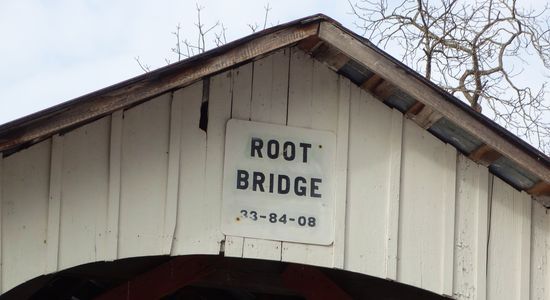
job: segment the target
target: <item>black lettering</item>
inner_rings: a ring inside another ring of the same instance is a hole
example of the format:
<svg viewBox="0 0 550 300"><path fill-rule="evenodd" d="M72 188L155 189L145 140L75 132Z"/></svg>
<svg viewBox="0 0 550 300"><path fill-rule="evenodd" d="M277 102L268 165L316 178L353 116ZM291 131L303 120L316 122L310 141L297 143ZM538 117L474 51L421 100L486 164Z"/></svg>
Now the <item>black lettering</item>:
<svg viewBox="0 0 550 300"><path fill-rule="evenodd" d="M309 143L301 143L299 144L303 151L303 162L306 163L307 163L308 159L308 149L309 149L313 146Z"/></svg>
<svg viewBox="0 0 550 300"><path fill-rule="evenodd" d="M269 175L269 193L273 193L274 185L274 175L275 174L271 173Z"/></svg>
<svg viewBox="0 0 550 300"><path fill-rule="evenodd" d="M248 188L248 182L249 174L247 171L243 170L237 170L237 180L236 185L237 189L241 189L244 190Z"/></svg>
<svg viewBox="0 0 550 300"><path fill-rule="evenodd" d="M259 172L253 172L253 191L257 191L258 186L261 192L264 192L264 189L263 184L265 180L265 176L263 173Z"/></svg>
<svg viewBox="0 0 550 300"><path fill-rule="evenodd" d="M318 183L320 184L322 181L322 179L318 178L311 178L311 183L310 196L316 198L320 198L323 196L319 193L316 193L316 192L319 188Z"/></svg>
<svg viewBox="0 0 550 300"><path fill-rule="evenodd" d="M297 196L305 196L307 191L307 189L305 185L302 185L300 187L300 182L303 184L304 184L307 182L305 178L299 176L295 178L294 187L294 191Z"/></svg>
<svg viewBox="0 0 550 300"><path fill-rule="evenodd" d="M295 158L295 147L294 143L288 141L284 143L283 150L283 156L285 160L290 161L294 160Z"/></svg>
<svg viewBox="0 0 550 300"><path fill-rule="evenodd" d="M263 148L263 143L262 139L254 137L252 137L251 142L251 157L255 157L256 156L255 153L257 153L258 157L262 158L263 157L261 152L262 146Z"/></svg>
<svg viewBox="0 0 550 300"><path fill-rule="evenodd" d="M278 175L278 194L288 194L288 193L290 189L290 180L288 176L284 175ZM285 186L283 189L283 180L285 182Z"/></svg>
<svg viewBox="0 0 550 300"><path fill-rule="evenodd" d="M268 143L267 151L268 157L272 159L276 159L278 157L279 153L279 144L277 140L269 140Z"/></svg>

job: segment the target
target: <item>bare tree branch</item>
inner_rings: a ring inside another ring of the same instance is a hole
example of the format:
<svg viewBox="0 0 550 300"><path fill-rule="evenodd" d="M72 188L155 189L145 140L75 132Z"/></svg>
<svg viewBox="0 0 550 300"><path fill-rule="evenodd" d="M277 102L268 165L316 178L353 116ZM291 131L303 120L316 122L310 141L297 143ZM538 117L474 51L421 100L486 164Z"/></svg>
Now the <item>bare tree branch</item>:
<svg viewBox="0 0 550 300"><path fill-rule="evenodd" d="M361 0L355 3L349 2L353 13L358 18L356 24L366 37L384 48L397 45L402 48L404 62L424 74L427 78L436 82L453 94L461 97L475 109L481 111L482 105L496 121L516 133L544 151L549 152L550 125L547 121L550 108L545 100L546 83L537 88L520 86L516 78L521 72L513 68L518 66L511 61L521 61L523 56L533 54L537 56L545 67L550 69L550 25L547 6L540 11L522 9L517 5L516 0L480 0L470 1L446 0L433 1L425 0L405 0L392 6L388 0Z"/></svg>

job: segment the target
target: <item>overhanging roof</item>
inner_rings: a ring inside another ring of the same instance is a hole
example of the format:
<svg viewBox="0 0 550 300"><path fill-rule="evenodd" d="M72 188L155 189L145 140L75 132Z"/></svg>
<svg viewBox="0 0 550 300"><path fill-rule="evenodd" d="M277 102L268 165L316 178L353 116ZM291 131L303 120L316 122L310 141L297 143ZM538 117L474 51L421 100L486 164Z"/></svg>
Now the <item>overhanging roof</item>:
<svg viewBox="0 0 550 300"><path fill-rule="evenodd" d="M487 166L492 172L520 190L526 190L546 205L550 205L550 158L483 115L479 114L464 103L361 37L324 15L314 15L256 33L201 54L86 95L0 126L0 152L7 155L54 135L90 122L118 110L133 106L166 92L186 86L200 79L261 57L277 49L297 45L333 69L375 95L388 105L401 111L418 124L474 160Z"/></svg>

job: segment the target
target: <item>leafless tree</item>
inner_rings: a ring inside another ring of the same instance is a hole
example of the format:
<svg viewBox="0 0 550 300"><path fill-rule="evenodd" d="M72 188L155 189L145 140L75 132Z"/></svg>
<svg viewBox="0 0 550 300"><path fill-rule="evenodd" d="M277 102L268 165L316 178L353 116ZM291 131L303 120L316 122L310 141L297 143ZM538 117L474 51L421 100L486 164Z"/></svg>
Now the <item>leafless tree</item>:
<svg viewBox="0 0 550 300"><path fill-rule="evenodd" d="M263 24L262 28L258 23L250 24L249 22L248 27L252 30L250 31L255 32L259 29L263 30L267 28L268 24L267 25L268 19L268 15L272 8L270 6L268 2L264 8L265 13L264 15Z"/></svg>
<svg viewBox="0 0 550 300"><path fill-rule="evenodd" d="M522 65L526 65L525 57L535 56L546 69L550 69L550 25L548 17L548 6L538 11L519 6L516 0L474 0L470 1L446 0L404 0L393 7L388 0L362 0L356 3L349 3L358 20L357 24L368 39L384 48L397 45L401 47L404 62L444 88L451 93L466 101L477 111L482 110L499 123L548 153L550 136L549 105L545 98L545 80L538 86L520 86L516 76L523 71Z"/></svg>
<svg viewBox="0 0 550 300"><path fill-rule="evenodd" d="M212 46L220 46L228 42L227 29L219 19L212 24L205 23L203 16L204 7L196 3L196 21L193 28L184 30L180 23L172 33L175 39L175 45L171 48L171 52L176 56L174 61L179 61L204 52ZM273 24L268 24L269 14L272 8L268 2L264 7L262 26L257 23L247 25L252 32L265 29ZM139 57L135 57L137 64L145 73L151 71L151 66L142 62ZM165 63L169 64L173 61L165 58Z"/></svg>

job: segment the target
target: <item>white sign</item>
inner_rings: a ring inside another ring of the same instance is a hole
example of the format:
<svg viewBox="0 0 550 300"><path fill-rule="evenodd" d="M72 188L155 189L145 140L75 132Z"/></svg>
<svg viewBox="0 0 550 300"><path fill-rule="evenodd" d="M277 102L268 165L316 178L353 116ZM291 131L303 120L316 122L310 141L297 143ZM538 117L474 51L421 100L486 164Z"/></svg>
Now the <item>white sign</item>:
<svg viewBox="0 0 550 300"><path fill-rule="evenodd" d="M334 239L334 213L335 151L336 139L335 134L331 132L245 121L232 119L227 122L226 134L223 193L222 231L227 235L325 245L331 244Z"/></svg>

